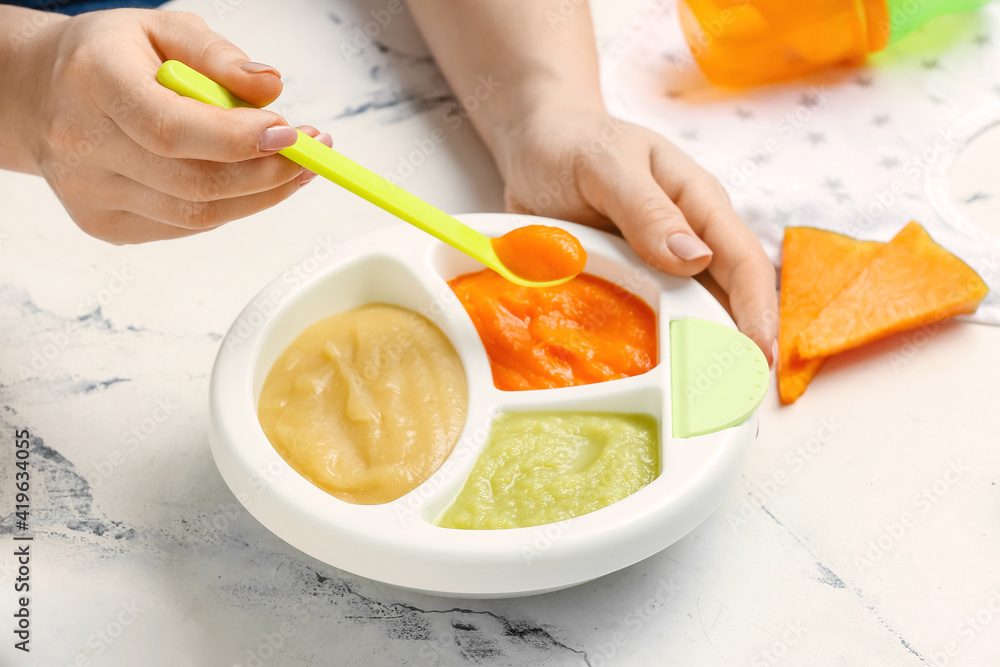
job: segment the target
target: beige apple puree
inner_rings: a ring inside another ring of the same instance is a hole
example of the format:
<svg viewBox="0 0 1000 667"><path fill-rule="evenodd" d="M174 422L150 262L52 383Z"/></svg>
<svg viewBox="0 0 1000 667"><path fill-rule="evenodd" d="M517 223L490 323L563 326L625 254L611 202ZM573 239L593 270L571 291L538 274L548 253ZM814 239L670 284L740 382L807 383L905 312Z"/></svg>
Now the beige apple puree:
<svg viewBox="0 0 1000 667"><path fill-rule="evenodd" d="M381 504L399 498L423 483L441 466L454 447L463 428L467 407L467 383L462 363L450 341L434 324L416 312L386 304L369 304L326 318L308 327L276 360L263 384L258 404L258 418L269 441L288 464L313 484L340 499L357 504Z"/></svg>

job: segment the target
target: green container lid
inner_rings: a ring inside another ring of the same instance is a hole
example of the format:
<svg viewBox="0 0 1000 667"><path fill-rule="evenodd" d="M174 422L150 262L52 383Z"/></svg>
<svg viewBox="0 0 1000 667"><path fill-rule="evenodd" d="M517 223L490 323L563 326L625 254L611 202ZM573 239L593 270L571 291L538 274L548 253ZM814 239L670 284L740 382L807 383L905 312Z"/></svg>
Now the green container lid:
<svg viewBox="0 0 1000 667"><path fill-rule="evenodd" d="M894 42L931 20L939 16L962 13L976 10L990 3L993 0L887 0L890 19L890 43Z"/></svg>

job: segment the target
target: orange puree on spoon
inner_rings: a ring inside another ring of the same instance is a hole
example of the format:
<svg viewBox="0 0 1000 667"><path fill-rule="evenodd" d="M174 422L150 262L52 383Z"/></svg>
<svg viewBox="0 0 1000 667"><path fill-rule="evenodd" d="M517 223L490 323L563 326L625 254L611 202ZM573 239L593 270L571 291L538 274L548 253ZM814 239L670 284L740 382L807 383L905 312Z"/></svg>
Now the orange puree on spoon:
<svg viewBox="0 0 1000 667"><path fill-rule="evenodd" d="M456 277L449 283L470 316L482 340L491 363L495 387L504 390L542 389L595 383L638 375L652 369L657 362L656 316L653 310L637 296L610 282L584 273L561 285L543 288L528 288L514 284L488 269Z"/></svg>
<svg viewBox="0 0 1000 667"><path fill-rule="evenodd" d="M587 255L579 241L568 232L559 228L539 225L531 225L515 229L501 237L490 239L495 253L507 269L524 279L537 282L545 282L559 280L575 276L585 268Z"/></svg>

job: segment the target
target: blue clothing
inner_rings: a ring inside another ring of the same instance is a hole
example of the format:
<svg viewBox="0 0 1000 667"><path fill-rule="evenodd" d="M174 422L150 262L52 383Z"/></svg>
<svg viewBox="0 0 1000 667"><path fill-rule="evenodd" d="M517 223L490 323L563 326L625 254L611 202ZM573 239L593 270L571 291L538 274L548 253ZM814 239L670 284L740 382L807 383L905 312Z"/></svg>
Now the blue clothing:
<svg viewBox="0 0 1000 667"><path fill-rule="evenodd" d="M91 11L129 7L136 8L152 8L163 4L165 0L0 0L0 4L6 4L73 15Z"/></svg>

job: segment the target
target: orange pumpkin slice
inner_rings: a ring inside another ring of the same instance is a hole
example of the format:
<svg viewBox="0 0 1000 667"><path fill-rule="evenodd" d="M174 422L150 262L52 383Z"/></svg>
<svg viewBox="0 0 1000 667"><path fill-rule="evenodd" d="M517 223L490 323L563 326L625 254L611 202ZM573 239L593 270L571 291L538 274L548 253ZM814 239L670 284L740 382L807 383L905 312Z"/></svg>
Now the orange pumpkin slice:
<svg viewBox="0 0 1000 667"><path fill-rule="evenodd" d="M954 316L974 312L988 291L988 287L970 267L936 243L918 223L911 222L873 257L820 312L795 340L796 356L805 360L826 357L901 331L922 326Z"/></svg>
<svg viewBox="0 0 1000 667"><path fill-rule="evenodd" d="M785 230L782 255L780 305L779 351L777 374L779 394L782 403L786 405L793 403L804 393L809 383L824 363L824 358L805 360L796 359L794 343L797 336L837 294L879 251L884 244L867 241L861 241L833 232L807 227L790 227Z"/></svg>

